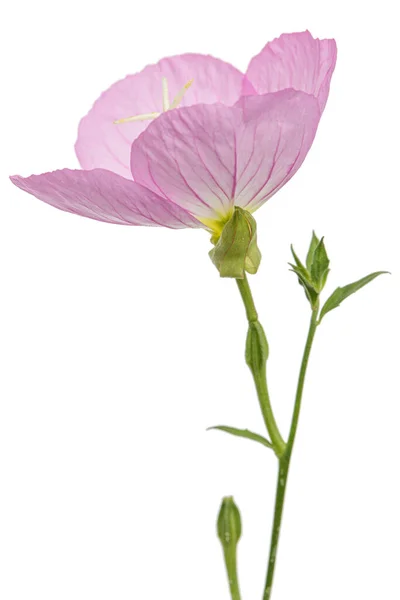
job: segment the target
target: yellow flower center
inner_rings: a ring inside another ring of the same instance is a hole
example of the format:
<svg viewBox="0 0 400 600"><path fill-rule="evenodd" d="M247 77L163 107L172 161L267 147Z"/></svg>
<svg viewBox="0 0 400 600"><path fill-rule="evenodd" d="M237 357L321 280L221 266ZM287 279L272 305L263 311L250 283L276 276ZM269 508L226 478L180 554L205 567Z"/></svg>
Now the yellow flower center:
<svg viewBox="0 0 400 600"><path fill-rule="evenodd" d="M190 87L194 80L192 79L188 81L178 93L173 100L171 104L169 100L169 95L167 78L163 77L162 80L162 100L163 112L177 108L180 104L186 92ZM112 122L115 124L119 124L129 122L142 121L151 120L157 118L162 113L156 112L152 112L119 119Z"/></svg>
<svg viewBox="0 0 400 600"><path fill-rule="evenodd" d="M212 234L211 241L215 244L218 240L226 223L229 221L233 214L233 208L225 215L218 215L221 217L216 219L196 216L197 220L204 224Z"/></svg>

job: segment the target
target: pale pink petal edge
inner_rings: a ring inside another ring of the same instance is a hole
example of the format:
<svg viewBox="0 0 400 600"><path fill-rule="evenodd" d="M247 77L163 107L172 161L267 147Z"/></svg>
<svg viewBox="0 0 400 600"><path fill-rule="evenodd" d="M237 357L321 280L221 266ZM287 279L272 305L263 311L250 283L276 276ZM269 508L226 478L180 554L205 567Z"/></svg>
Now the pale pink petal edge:
<svg viewBox="0 0 400 600"><path fill-rule="evenodd" d="M197 228L203 226L190 213L166 199L161 197L142 186L105 169L96 169L87 171L65 169L36 175L32 175L25 178L18 175L10 177L11 182L22 190L51 205L61 210L100 221L115 224L132 225L161 226L174 229L187 228Z"/></svg>

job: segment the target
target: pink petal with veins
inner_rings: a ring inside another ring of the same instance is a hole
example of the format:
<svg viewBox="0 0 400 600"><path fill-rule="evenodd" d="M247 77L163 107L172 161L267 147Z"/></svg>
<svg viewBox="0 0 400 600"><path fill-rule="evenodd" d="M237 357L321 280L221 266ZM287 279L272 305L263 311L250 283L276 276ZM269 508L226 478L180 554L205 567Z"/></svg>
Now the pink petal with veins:
<svg viewBox="0 0 400 600"><path fill-rule="evenodd" d="M227 214L233 205L235 178L235 163L238 157L235 151L236 135L241 126L241 110L219 104L208 105L201 104L191 107L178 109L165 113L152 123L142 135L132 144L131 165L134 179L151 190L168 198L200 217L218 219L220 214Z"/></svg>
<svg viewBox="0 0 400 600"><path fill-rule="evenodd" d="M165 198L173 201L200 218L219 219L228 213L234 204L253 210L257 208L286 183L300 167L313 141L320 117L318 102L313 96L293 90L285 90L272 94L244 97L233 107L218 105L200 105L174 110L162 115L148 127L132 145L131 162L132 173L135 180Z"/></svg>
<svg viewBox="0 0 400 600"><path fill-rule="evenodd" d="M309 32L305 31L300 33L284 34L266 45L262 51L251 60L246 74L258 94L262 94L292 88L314 95L318 100L321 113L324 109L329 92L330 81L336 64L337 50L335 40L331 39L315 40Z"/></svg>
<svg viewBox="0 0 400 600"><path fill-rule="evenodd" d="M114 120L140 114L162 111L162 78L166 76L169 89L170 102L189 80L195 80L182 99L181 106L189 106L199 103L220 103L232 105L239 99L242 90L244 75L233 66L214 57L195 54L185 54L163 59L155 65L150 65L138 74L130 75L113 85L101 95L87 115L82 120L79 126L78 138L75 147L77 156L83 169L104 168L115 172L127 178L131 178L130 165L130 151L132 142L145 130L151 121L132 122L117 125L113 124ZM247 84L247 93L251 93L252 86Z"/></svg>
<svg viewBox="0 0 400 600"><path fill-rule="evenodd" d="M10 178L17 187L33 195L37 198L61 210L97 220L115 224L132 225L163 226L175 229L190 227L201 227L200 223L190 214L185 210L136 183L128 180L112 172L101 169L86 171L64 169L39 175L35 175L25 178L17 175Z"/></svg>
<svg viewBox="0 0 400 600"><path fill-rule="evenodd" d="M288 182L301 166L313 142L321 116L317 99L311 95L291 89L281 91L260 96L242 98L237 104L243 111L244 132L241 141L238 159L237 180L235 195L235 204L252 211L257 209Z"/></svg>

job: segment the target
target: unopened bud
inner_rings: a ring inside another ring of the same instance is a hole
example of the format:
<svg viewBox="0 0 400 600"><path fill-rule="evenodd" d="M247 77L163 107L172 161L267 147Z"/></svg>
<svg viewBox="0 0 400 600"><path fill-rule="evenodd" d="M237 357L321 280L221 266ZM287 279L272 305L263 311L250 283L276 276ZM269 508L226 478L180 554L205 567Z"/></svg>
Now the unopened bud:
<svg viewBox="0 0 400 600"><path fill-rule="evenodd" d="M224 549L224 550L235 549L238 542L241 536L241 519L239 510L234 502L233 497L225 497L222 502L217 522L217 530L218 536Z"/></svg>
<svg viewBox="0 0 400 600"><path fill-rule="evenodd" d="M249 322L249 327L246 342L246 349L245 354L246 362L253 374L259 372L265 367L269 352L269 348L266 336L263 327L258 321Z"/></svg>
<svg viewBox="0 0 400 600"><path fill-rule="evenodd" d="M324 288L329 272L329 260L324 243L324 237L320 241L313 231L313 234L307 255L305 266L300 260L291 246L292 253L295 263L290 263L291 270L297 274L299 283L303 288L310 303L313 310L318 304L319 294Z"/></svg>

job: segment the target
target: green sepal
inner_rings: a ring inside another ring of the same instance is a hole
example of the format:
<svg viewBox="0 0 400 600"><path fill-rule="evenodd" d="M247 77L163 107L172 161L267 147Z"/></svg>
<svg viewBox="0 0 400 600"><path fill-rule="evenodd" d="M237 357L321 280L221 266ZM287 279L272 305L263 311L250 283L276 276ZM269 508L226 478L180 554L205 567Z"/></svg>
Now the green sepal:
<svg viewBox="0 0 400 600"><path fill-rule="evenodd" d="M229 550L235 550L238 542L241 536L242 529L241 524L241 518L239 510L231 496L223 498L217 521L217 533L223 547L224 551Z"/></svg>
<svg viewBox="0 0 400 600"><path fill-rule="evenodd" d="M261 254L257 244L256 222L252 215L247 211L239 207L235 207L232 217L227 221L215 246L209 253L210 258L218 270L221 277L227 277L239 279L243 279L246 271L252 275L257 272L261 259ZM213 236L212 241L216 239Z"/></svg>
<svg viewBox="0 0 400 600"><path fill-rule="evenodd" d="M318 297L318 295L314 287L312 282L311 277L309 270L305 267L298 257L294 249L292 244L291 246L291 250L293 257L295 261L295 264L289 263L291 269L298 277L299 284L302 286L305 292L306 296L312 307L314 307Z"/></svg>
<svg viewBox="0 0 400 600"><path fill-rule="evenodd" d="M330 263L325 247L324 242L324 238L321 239L315 248L313 253L312 258L306 257L310 262L310 270L311 278L314 288L317 292L321 292L326 282L329 271L329 263ZM312 239L312 244L315 243Z"/></svg>
<svg viewBox="0 0 400 600"><path fill-rule="evenodd" d="M249 274L253 274L257 273L261 260L262 256L257 244L256 235L255 235L251 243L247 254L245 260L245 271L249 273Z"/></svg>
<svg viewBox="0 0 400 600"><path fill-rule="evenodd" d="M240 429L232 427L226 426L213 426L215 427L210 427L206 430L219 430L230 434L236 436L248 439L255 441L269 448L273 448L272 443L262 436L251 431L247 429Z"/></svg>
<svg viewBox="0 0 400 600"><path fill-rule="evenodd" d="M257 321L251 321L249 325L246 341L245 359L247 364L253 373L258 373L264 369L269 355L269 348L267 339L262 325Z"/></svg>
<svg viewBox="0 0 400 600"><path fill-rule="evenodd" d="M288 264L292 267L291 271L295 273L298 277L299 284L302 286L305 292L306 296L312 307L315 307L318 298L318 294L314 288L314 287L310 281L308 274L305 276L301 269L300 269L291 263Z"/></svg>
<svg viewBox="0 0 400 600"><path fill-rule="evenodd" d="M297 270L303 277L305 279L311 281L310 276L310 274L308 270L303 264L298 257L294 250L293 245L291 245L291 251L296 264L293 266L290 262L289 264L293 267L293 271L295 268L297 273Z"/></svg>
<svg viewBox="0 0 400 600"><path fill-rule="evenodd" d="M373 280L380 275L389 273L386 271L378 271L380 272L375 272L357 281L347 285L343 287L338 287L331 295L327 300L321 310L319 320L319 324L325 315L325 314L334 309L340 306L341 302L350 296Z"/></svg>
<svg viewBox="0 0 400 600"><path fill-rule="evenodd" d="M312 264L315 250L318 245L320 241L319 239L316 235L314 231L313 232L311 241L307 255L306 262L306 266L308 271L312 270L311 269Z"/></svg>

